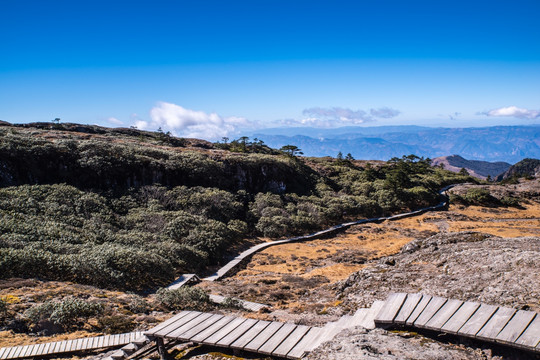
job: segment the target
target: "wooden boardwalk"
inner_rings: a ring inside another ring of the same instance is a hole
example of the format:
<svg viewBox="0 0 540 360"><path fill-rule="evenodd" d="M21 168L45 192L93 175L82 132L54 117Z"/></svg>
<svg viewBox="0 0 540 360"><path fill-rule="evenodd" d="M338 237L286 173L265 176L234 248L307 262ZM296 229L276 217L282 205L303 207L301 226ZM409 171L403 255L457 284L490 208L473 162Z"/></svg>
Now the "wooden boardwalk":
<svg viewBox="0 0 540 360"><path fill-rule="evenodd" d="M389 296L381 310L375 318L375 323L380 326L398 325L451 334L499 344L523 350L540 353L540 315L534 312L478 303L419 294L394 293Z"/></svg>
<svg viewBox="0 0 540 360"><path fill-rule="evenodd" d="M113 347L117 347L135 342L144 337L143 332L127 333L84 338L39 344L0 348L0 359L5 360L9 359L30 358L38 358L50 355L71 353L102 349Z"/></svg>
<svg viewBox="0 0 540 360"><path fill-rule="evenodd" d="M163 341L188 342L240 350L293 359L299 359L322 343L331 339L338 333L345 328L360 326L371 328L375 327L374 319L384 302L375 302L371 309L360 309L354 316L345 316L336 322L331 322L322 327L314 327L285 323L250 319L191 311L184 311L145 333L152 340L163 339Z"/></svg>

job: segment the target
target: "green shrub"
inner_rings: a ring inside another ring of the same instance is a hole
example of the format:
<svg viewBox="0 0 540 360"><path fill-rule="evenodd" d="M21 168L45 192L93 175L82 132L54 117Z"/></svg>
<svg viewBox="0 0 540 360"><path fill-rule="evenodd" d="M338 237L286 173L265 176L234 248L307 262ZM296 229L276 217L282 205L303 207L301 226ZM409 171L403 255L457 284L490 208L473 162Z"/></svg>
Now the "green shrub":
<svg viewBox="0 0 540 360"><path fill-rule="evenodd" d="M103 305L72 297L69 297L61 301L48 301L39 305L34 306L25 311L24 315L33 325L37 325L40 321L47 320L53 323L62 326L65 330L74 327L78 321L82 321L94 316L101 314L104 310Z"/></svg>
<svg viewBox="0 0 540 360"><path fill-rule="evenodd" d="M193 310L204 311L211 308L213 306L207 293L202 289L194 287L181 287L181 288L169 290L164 288L158 290L156 294L156 300L167 309L172 310Z"/></svg>

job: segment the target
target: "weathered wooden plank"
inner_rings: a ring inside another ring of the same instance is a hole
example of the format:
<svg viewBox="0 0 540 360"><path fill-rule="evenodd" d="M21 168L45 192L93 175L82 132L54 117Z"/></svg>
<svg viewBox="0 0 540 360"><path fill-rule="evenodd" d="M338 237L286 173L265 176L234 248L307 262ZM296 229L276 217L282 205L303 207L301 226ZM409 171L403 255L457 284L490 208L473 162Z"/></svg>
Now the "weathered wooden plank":
<svg viewBox="0 0 540 360"><path fill-rule="evenodd" d="M530 324L536 315L536 313L531 311L519 310L514 315L511 319L502 330L498 333L496 337L496 341L510 344L514 345L513 344Z"/></svg>
<svg viewBox="0 0 540 360"><path fill-rule="evenodd" d="M25 345L22 349L19 355L19 357L24 357L25 355L25 354L30 346L29 345Z"/></svg>
<svg viewBox="0 0 540 360"><path fill-rule="evenodd" d="M43 345L45 345L42 351L42 355L46 355L49 354L50 345L51 345L50 343L46 343Z"/></svg>
<svg viewBox="0 0 540 360"><path fill-rule="evenodd" d="M490 319L478 333L475 337L485 340L494 341L499 332L503 329L517 311L514 309L503 307L499 307L495 313Z"/></svg>
<svg viewBox="0 0 540 360"><path fill-rule="evenodd" d="M456 312L462 305L463 301L452 299L450 299L442 306L430 320L426 323L425 328L431 330L440 331L442 327Z"/></svg>
<svg viewBox="0 0 540 360"><path fill-rule="evenodd" d="M535 318L527 328L516 341L515 344L520 347L530 348L534 348L538 345L540 345L540 315L537 314Z"/></svg>
<svg viewBox="0 0 540 360"><path fill-rule="evenodd" d="M292 349L295 345L301 341L301 340L307 333L310 329L310 327L302 325L298 325L274 351L272 351L272 355L275 356L285 357Z"/></svg>
<svg viewBox="0 0 540 360"><path fill-rule="evenodd" d="M12 358L10 356L12 353L13 355L16 350L17 352L17 347L11 347L9 348L8 348L5 355L4 354L4 359L8 359Z"/></svg>
<svg viewBox="0 0 540 360"><path fill-rule="evenodd" d="M428 305L432 298L432 296L428 295L423 295L421 300L412 313L406 321L405 324L408 326L412 326L417 318L418 318L425 308Z"/></svg>
<svg viewBox="0 0 540 360"><path fill-rule="evenodd" d="M464 302L460 308L456 312L441 328L442 331L453 334L456 334L461 327L468 321L479 308L480 304L473 302Z"/></svg>
<svg viewBox="0 0 540 360"><path fill-rule="evenodd" d="M471 317L457 332L458 335L466 336L471 337L475 337L478 332L480 331L493 315L497 311L498 307L496 306L485 304L481 304L477 310Z"/></svg>
<svg viewBox="0 0 540 360"><path fill-rule="evenodd" d="M442 306L446 303L447 299L440 297L433 297L419 317L415 320L414 325L416 327L424 328L426 323L433 317Z"/></svg>
<svg viewBox="0 0 540 360"><path fill-rule="evenodd" d="M177 337L177 338L181 340L190 341L191 338L209 327L214 324L219 320L223 318L225 316L221 315L211 314L212 315L197 325L186 331Z"/></svg>
<svg viewBox="0 0 540 360"><path fill-rule="evenodd" d="M214 345L220 340L232 331L243 323L246 319L242 318L234 318L233 320L212 335L206 339L202 341L202 343L210 345Z"/></svg>
<svg viewBox="0 0 540 360"><path fill-rule="evenodd" d="M153 336L159 337L163 337L177 329L193 320L195 318L201 315L203 313L192 311L194 312L190 312L181 318L165 327L154 333Z"/></svg>
<svg viewBox="0 0 540 360"><path fill-rule="evenodd" d="M9 357L16 358L17 358L21 352L23 350L24 346L17 346L15 349L14 353Z"/></svg>
<svg viewBox="0 0 540 360"><path fill-rule="evenodd" d="M400 324L404 324L408 318L412 313L421 300L423 295L418 293L416 294L408 294L406 299L402 307L399 312L394 319L394 323Z"/></svg>
<svg viewBox="0 0 540 360"><path fill-rule="evenodd" d="M85 338L82 343L81 345L81 349L83 350L88 348L88 345L90 338Z"/></svg>
<svg viewBox="0 0 540 360"><path fill-rule="evenodd" d="M260 320L255 324L245 333L231 344L230 347L236 349L242 349L262 331L272 322Z"/></svg>
<svg viewBox="0 0 540 360"><path fill-rule="evenodd" d="M102 348L104 345L105 340L105 336L100 336L98 340L97 347L98 348Z"/></svg>
<svg viewBox="0 0 540 360"><path fill-rule="evenodd" d="M61 341L60 344L58 351L60 353L61 353L65 352L67 343L66 341Z"/></svg>
<svg viewBox="0 0 540 360"><path fill-rule="evenodd" d="M168 338L175 339L182 335L185 332L200 324L202 322L211 317L214 314L208 313L201 313L201 314L190 321L179 327L165 336Z"/></svg>
<svg viewBox="0 0 540 360"><path fill-rule="evenodd" d="M311 350L313 345L317 340L319 335L322 331L322 329L317 327L312 327L296 345L287 353L286 357L292 359L298 359L304 356L304 354Z"/></svg>
<svg viewBox="0 0 540 360"><path fill-rule="evenodd" d="M225 316L225 317L217 321L217 322L198 334L192 337L190 341L197 342L201 342L214 334L229 323L234 320L234 317L230 316Z"/></svg>
<svg viewBox="0 0 540 360"><path fill-rule="evenodd" d="M258 349L258 353L261 353L269 355L275 350L276 350L279 345L298 327L294 324L285 324L271 337Z"/></svg>
<svg viewBox="0 0 540 360"><path fill-rule="evenodd" d="M157 326L144 332L146 336L152 336L159 331L166 327L182 318L190 313L189 311L183 311L178 314L157 325Z"/></svg>
<svg viewBox="0 0 540 360"><path fill-rule="evenodd" d="M81 349L81 344L82 346L83 339L77 339L76 338L74 347L72 347L71 351L76 351Z"/></svg>
<svg viewBox="0 0 540 360"><path fill-rule="evenodd" d="M243 323L233 330L228 334L217 342L216 345L219 346L227 346L227 347L245 333L253 326L257 323L257 320L251 319L246 319Z"/></svg>
<svg viewBox="0 0 540 360"><path fill-rule="evenodd" d="M36 344L34 348L30 354L30 356L34 356L37 355L38 352L41 346L42 348L43 344Z"/></svg>
<svg viewBox="0 0 540 360"><path fill-rule="evenodd" d="M244 347L245 350L257 352L259 348L283 326L283 323L273 322L263 330L251 341Z"/></svg>
<svg viewBox="0 0 540 360"><path fill-rule="evenodd" d="M120 334L115 334L113 337L113 345L116 346L120 345Z"/></svg>

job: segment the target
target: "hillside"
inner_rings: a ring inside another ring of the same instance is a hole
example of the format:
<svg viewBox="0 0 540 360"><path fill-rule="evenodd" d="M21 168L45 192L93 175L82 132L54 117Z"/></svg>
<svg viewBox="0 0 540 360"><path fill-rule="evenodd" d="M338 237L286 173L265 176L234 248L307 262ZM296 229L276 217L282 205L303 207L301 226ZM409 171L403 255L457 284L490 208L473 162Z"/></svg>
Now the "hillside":
<svg viewBox="0 0 540 360"><path fill-rule="evenodd" d="M449 184L473 179L430 166L428 160L412 156L394 159L387 164L372 164L327 158L299 158L283 154L260 143L247 142L237 148L230 144L213 144L193 139L179 139L166 134L140 131L133 129L113 129L75 124L31 124L16 126L4 124L0 129L0 277L39 277L43 279L69 281L102 287L141 290L162 286L172 281L177 274L195 272L202 274L248 244L262 241L261 237L276 238L311 232L350 219L389 214L432 204L438 201L437 189Z"/></svg>
<svg viewBox="0 0 540 360"><path fill-rule="evenodd" d="M445 169L455 172L459 172L463 167L472 176L485 180L487 177L494 178L508 170L511 166L511 164L504 162L492 162L473 160L468 160L458 155L453 155L449 156L445 156L432 159L432 166L444 166Z"/></svg>
<svg viewBox="0 0 540 360"><path fill-rule="evenodd" d="M520 177L536 177L536 178L540 176L540 160L527 158L517 163L512 166L506 171L498 176L495 180L500 181Z"/></svg>

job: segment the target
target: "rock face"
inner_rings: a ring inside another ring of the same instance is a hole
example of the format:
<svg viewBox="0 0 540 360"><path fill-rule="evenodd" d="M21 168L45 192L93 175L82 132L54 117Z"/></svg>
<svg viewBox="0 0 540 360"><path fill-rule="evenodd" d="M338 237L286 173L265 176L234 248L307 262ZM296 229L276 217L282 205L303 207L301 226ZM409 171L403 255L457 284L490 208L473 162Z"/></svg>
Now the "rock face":
<svg viewBox="0 0 540 360"><path fill-rule="evenodd" d="M506 171L511 167L511 164L504 162L492 162L472 160L468 160L458 155L454 155L450 156L446 156L434 158L432 161L432 166L444 165L445 169L455 172L459 172L463 167L468 171L470 175L481 179L485 179L489 176L493 178Z"/></svg>
<svg viewBox="0 0 540 360"><path fill-rule="evenodd" d="M540 312L540 289L537 285L540 281L540 237L503 238L472 232L442 233L423 240L416 240L403 248L401 253L389 258L383 258L377 265L362 270L352 275L346 280L337 284L336 290L353 307L368 307L375 299L383 299L391 292L421 293L466 301L473 301L510 307L528 309Z"/></svg>
<svg viewBox="0 0 540 360"><path fill-rule="evenodd" d="M309 360L353 360L362 359L395 360L399 359L438 360L456 359L465 360L472 360L501 359L497 357L493 357L490 350L475 350L461 346L436 341L405 332L397 333L391 333L381 329L368 330L358 327L357 328L344 330L331 341L323 344L305 358Z"/></svg>

